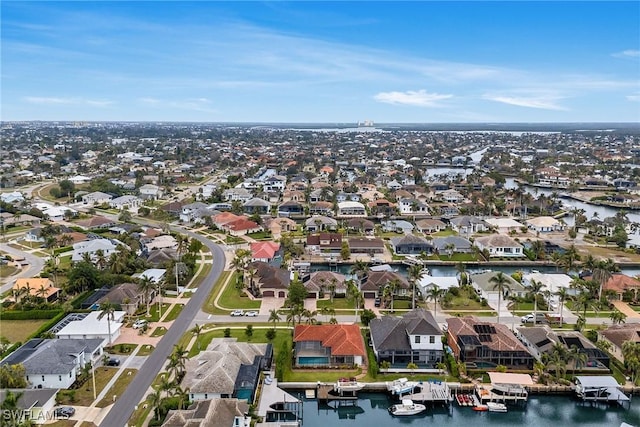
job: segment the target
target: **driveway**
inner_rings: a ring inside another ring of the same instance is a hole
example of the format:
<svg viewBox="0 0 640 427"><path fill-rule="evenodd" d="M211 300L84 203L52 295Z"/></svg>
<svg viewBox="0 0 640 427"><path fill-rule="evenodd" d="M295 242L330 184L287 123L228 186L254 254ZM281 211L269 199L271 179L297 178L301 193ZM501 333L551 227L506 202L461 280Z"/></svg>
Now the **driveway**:
<svg viewBox="0 0 640 427"><path fill-rule="evenodd" d="M282 298L266 297L262 299L259 314L269 316L271 310L275 309L277 310L281 308L284 304L285 300Z"/></svg>

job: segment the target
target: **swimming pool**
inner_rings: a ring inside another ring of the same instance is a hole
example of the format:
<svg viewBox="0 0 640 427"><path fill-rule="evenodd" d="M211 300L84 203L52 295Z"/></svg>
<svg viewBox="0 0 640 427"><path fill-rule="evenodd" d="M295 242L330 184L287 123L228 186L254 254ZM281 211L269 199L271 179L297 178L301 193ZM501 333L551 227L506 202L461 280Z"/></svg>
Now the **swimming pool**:
<svg viewBox="0 0 640 427"><path fill-rule="evenodd" d="M313 356L302 356L298 358L298 365L328 365L329 363L329 358L327 357Z"/></svg>

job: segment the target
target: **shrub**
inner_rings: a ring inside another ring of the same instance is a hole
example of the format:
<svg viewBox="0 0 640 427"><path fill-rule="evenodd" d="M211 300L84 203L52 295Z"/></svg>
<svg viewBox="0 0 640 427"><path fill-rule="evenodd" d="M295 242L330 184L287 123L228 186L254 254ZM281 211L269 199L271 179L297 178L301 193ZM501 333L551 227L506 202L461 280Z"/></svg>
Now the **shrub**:
<svg viewBox="0 0 640 427"><path fill-rule="evenodd" d="M229 328L225 328L223 332L225 338L229 338L231 335L231 329Z"/></svg>
<svg viewBox="0 0 640 427"><path fill-rule="evenodd" d="M23 320L46 319L51 319L55 317L63 311L56 309L54 310L35 310L13 311L6 311L4 310L0 311L0 320Z"/></svg>

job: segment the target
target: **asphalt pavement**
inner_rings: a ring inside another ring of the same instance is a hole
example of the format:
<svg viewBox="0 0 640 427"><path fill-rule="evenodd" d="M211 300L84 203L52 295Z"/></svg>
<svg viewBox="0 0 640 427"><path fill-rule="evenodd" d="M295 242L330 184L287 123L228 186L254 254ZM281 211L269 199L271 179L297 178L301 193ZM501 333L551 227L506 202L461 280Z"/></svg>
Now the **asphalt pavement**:
<svg viewBox="0 0 640 427"><path fill-rule="evenodd" d="M221 247L201 236L180 228L180 232L199 240L213 253L213 262L212 269L199 286L197 290L158 344L156 348L150 355L124 393L118 399L107 415L100 424L101 427L122 427L126 425L135 409L156 377L163 367L174 346L180 338L189 328L196 315L223 271L225 264L225 254Z"/></svg>
<svg viewBox="0 0 640 427"><path fill-rule="evenodd" d="M0 286L0 293L3 293L11 289L16 280L16 279L26 277L35 277L39 275L44 266L45 260L33 254L16 249L4 243L0 243L0 250L9 254L12 256L23 256L28 264L30 265L17 274L12 276L8 281Z"/></svg>

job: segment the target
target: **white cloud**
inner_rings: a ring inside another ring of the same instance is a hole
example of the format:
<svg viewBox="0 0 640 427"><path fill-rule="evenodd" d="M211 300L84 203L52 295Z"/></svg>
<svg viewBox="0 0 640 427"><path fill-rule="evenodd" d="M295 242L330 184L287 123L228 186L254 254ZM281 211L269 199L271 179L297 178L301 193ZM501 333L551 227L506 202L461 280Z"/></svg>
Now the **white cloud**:
<svg viewBox="0 0 640 427"><path fill-rule="evenodd" d="M561 111L565 111L568 109L556 103L564 97L557 95L544 94L530 95L510 95L486 94L482 96L484 99L511 105L529 108L552 110Z"/></svg>
<svg viewBox="0 0 640 427"><path fill-rule="evenodd" d="M613 53L612 56L618 58L636 58L640 57L640 50L629 49L619 52Z"/></svg>
<svg viewBox="0 0 640 427"><path fill-rule="evenodd" d="M400 92L396 91L388 92L381 92L375 95L374 99L379 102L395 105L407 105L423 107L434 107L439 106L437 102L454 97L450 94L445 94L429 93L424 90L419 90L417 91L412 91Z"/></svg>
<svg viewBox="0 0 640 427"><path fill-rule="evenodd" d="M23 99L30 104L49 105L86 105L98 107L104 107L112 105L116 102L108 100L85 99L78 97L40 97L28 96Z"/></svg>
<svg viewBox="0 0 640 427"><path fill-rule="evenodd" d="M630 95L626 96L626 99L630 101L636 102L640 102L640 92L637 92L637 93Z"/></svg>
<svg viewBox="0 0 640 427"><path fill-rule="evenodd" d="M204 98L190 98L182 100L168 100L146 97L138 98L138 102L154 108L162 108L188 110L210 113L216 113L217 110L210 108L211 100Z"/></svg>

